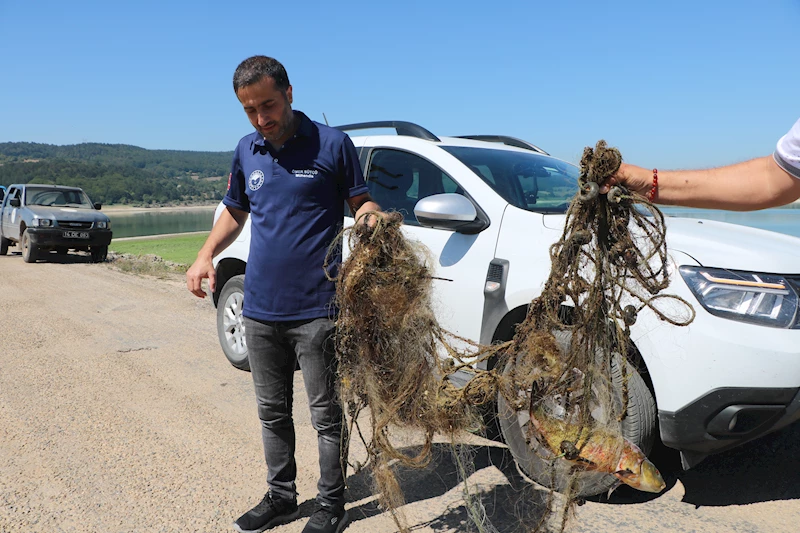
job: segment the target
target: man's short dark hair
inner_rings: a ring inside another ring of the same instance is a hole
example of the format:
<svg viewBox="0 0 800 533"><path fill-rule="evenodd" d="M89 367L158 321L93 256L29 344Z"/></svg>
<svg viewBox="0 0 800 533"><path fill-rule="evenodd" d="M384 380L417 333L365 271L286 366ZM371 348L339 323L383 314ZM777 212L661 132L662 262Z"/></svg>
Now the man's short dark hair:
<svg viewBox="0 0 800 533"><path fill-rule="evenodd" d="M273 58L265 56L253 56L240 63L235 72L233 78L233 85L234 91L238 93L239 89L259 82L266 77L271 77L274 81L277 89L285 93L290 85L287 73L284 67L280 62Z"/></svg>

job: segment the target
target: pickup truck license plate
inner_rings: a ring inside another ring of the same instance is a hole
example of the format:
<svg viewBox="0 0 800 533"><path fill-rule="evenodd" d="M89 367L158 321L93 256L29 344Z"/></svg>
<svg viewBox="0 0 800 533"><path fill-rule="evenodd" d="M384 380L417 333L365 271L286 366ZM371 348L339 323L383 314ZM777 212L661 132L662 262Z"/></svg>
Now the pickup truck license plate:
<svg viewBox="0 0 800 533"><path fill-rule="evenodd" d="M88 239L89 237L89 233L87 232L71 231L64 231L63 233L63 237L67 238Z"/></svg>

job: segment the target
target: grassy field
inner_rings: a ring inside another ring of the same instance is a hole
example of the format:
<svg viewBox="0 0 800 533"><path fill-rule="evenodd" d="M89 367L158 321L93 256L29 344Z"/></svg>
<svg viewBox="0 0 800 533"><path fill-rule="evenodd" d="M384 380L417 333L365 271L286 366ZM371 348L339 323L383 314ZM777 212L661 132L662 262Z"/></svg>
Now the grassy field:
<svg viewBox="0 0 800 533"><path fill-rule="evenodd" d="M159 237L137 240L114 241L110 244L109 249L116 252L137 255L155 255L161 257L163 260L190 266L196 258L198 252L207 238L208 232L183 236Z"/></svg>

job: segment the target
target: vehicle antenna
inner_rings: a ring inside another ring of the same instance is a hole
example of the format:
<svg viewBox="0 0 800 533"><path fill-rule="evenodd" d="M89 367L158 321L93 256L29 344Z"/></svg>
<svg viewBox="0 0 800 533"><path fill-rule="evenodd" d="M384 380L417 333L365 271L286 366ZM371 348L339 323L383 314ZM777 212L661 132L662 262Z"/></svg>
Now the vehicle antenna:
<svg viewBox="0 0 800 533"><path fill-rule="evenodd" d="M323 113L322 112L323 116L323 117L327 126L329 126L329 124L326 116L325 115L324 111Z"/></svg>

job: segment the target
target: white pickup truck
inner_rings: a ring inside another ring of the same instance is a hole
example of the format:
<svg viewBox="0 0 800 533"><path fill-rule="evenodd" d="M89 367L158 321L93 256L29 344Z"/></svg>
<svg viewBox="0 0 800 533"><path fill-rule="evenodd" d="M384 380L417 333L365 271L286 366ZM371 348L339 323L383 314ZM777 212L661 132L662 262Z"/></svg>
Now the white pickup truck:
<svg viewBox="0 0 800 533"><path fill-rule="evenodd" d="M644 308L633 327L629 359L638 372L631 388L629 410L637 414L623 421L623 433L647 452L657 435L665 445L680 450L684 468L692 467L708 455L726 450L790 424L800 417L800 238L708 220L667 218L671 284L665 293L678 295L691 302L698 315L690 326L676 328ZM372 196L385 210L394 209L404 213L406 234L428 246L435 259L434 299L440 324L454 333L484 344L511 339L515 326L524 319L528 305L540 292L551 268L547 248L561 237L567 208L577 189L578 168L522 140L501 136L439 137L415 124L395 121L358 124L339 127L346 131L392 127L398 135L352 136ZM225 355L236 368L248 369L241 317L242 287L248 257L250 221L235 243L215 258L219 338ZM541 461L524 439L527 418L500 403L499 420L504 437L519 465L538 482L543 475ZM600 493L614 482L613 477L584 488L583 493Z"/></svg>
<svg viewBox="0 0 800 533"><path fill-rule="evenodd" d="M33 263L44 257L43 252L54 250L61 254L74 250L89 251L93 262L105 261L112 234L109 217L100 212L101 204L93 203L81 188L39 184L11 184L0 204L0 255L7 255L8 247L16 243L22 251L23 261Z"/></svg>

